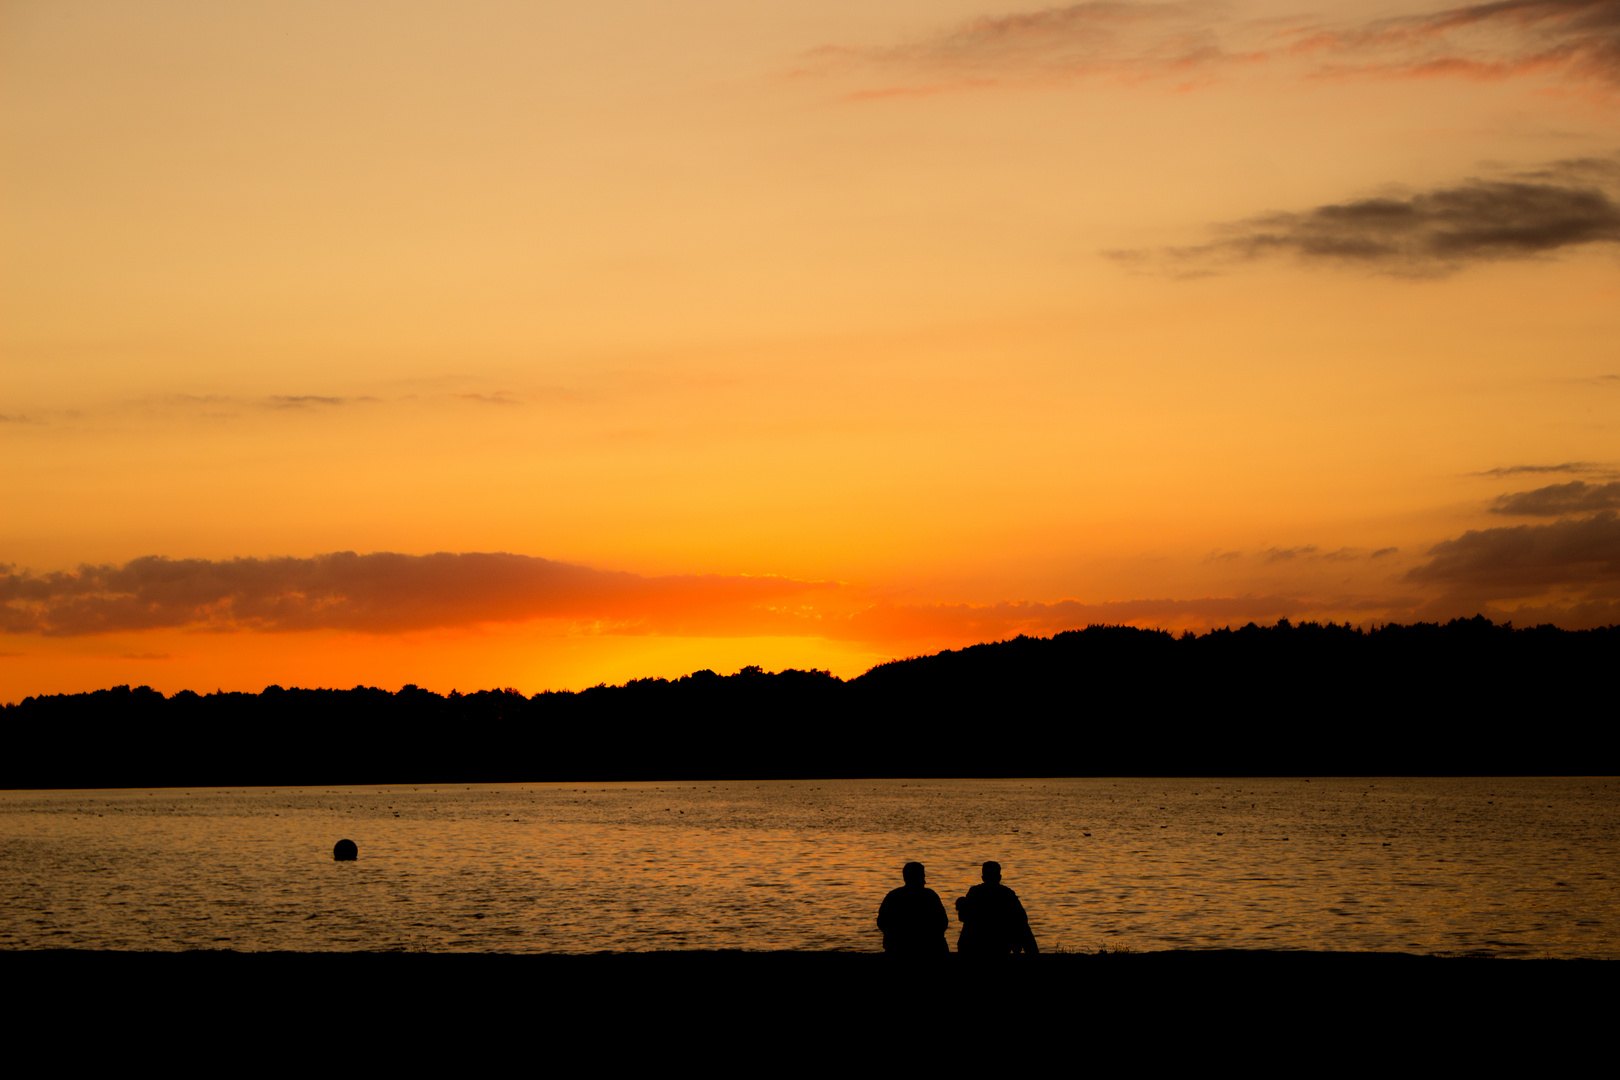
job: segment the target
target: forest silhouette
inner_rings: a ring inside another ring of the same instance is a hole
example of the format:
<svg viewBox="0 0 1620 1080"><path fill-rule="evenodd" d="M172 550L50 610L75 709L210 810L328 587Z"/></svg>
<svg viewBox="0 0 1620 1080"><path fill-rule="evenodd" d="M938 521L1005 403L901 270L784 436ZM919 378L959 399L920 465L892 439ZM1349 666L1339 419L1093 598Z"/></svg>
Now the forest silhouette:
<svg viewBox="0 0 1620 1080"><path fill-rule="evenodd" d="M0 788L205 786L909 776L1610 774L1616 772L1620 736L1599 700L1620 648L1620 626L1572 632L1549 626L1517 629L1477 617L1443 624L1389 625L1374 629L1312 623L1216 630L1200 635L1110 626L1015 639L882 664L849 681L821 671L745 669L729 677L710 672L527 696L511 689L442 695L409 685L395 693L372 687L163 694L143 687L25 698L0 710Z"/></svg>

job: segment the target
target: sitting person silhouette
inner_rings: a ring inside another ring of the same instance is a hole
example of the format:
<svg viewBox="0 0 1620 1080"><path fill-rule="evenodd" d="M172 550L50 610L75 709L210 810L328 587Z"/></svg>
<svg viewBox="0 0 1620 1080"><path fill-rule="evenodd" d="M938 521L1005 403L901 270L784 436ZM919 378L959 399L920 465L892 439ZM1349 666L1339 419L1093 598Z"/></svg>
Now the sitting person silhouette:
<svg viewBox="0 0 1620 1080"><path fill-rule="evenodd" d="M902 869L904 885L889 892L880 905L877 922L882 933L884 952L899 955L943 955L949 952L944 934L948 926L948 917L937 893L925 887L925 870L920 862L908 862Z"/></svg>
<svg viewBox="0 0 1620 1080"><path fill-rule="evenodd" d="M1001 869L999 862L987 861L982 866L982 883L971 887L965 897L958 898L955 903L962 928L956 949L959 954L982 955L1035 954L1039 951L1022 905L1014 891L1000 883Z"/></svg>

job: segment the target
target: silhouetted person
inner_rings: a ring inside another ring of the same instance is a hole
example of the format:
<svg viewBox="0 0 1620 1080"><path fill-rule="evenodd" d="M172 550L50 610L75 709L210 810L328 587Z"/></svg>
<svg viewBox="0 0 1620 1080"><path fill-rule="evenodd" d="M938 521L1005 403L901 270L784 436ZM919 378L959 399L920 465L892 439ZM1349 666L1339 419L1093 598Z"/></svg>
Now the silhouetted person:
<svg viewBox="0 0 1620 1080"><path fill-rule="evenodd" d="M982 883L969 889L967 895L956 900L957 915L962 924L957 950L959 954L984 955L1004 955L1018 953L1037 954L1038 949L1025 912L1015 892L1000 883L1001 868L998 862L986 861L982 868Z"/></svg>
<svg viewBox="0 0 1620 1080"><path fill-rule="evenodd" d="M920 862L908 862L903 868L902 875L905 885L889 892L881 904L877 919L878 925L883 935L883 947L886 953L901 955L943 955L949 952L945 937L948 921L944 907L937 893L925 887L925 870Z"/></svg>

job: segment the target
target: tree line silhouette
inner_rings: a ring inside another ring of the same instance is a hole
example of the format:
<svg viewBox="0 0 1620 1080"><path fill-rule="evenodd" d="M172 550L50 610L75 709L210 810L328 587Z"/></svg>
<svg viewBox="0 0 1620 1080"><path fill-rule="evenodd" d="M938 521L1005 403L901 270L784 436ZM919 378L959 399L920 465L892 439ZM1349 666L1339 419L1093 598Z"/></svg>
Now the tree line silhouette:
<svg viewBox="0 0 1620 1080"><path fill-rule="evenodd" d="M0 709L0 788L204 786L801 777L1112 775L1427 775L1615 773L1620 735L1604 700L1620 649L1620 626L1572 632L1549 626L1517 629L1478 617L1441 624L1389 625L1374 629L1288 621L1194 634L1109 626L1003 641L886 663L848 681L822 671L745 669L729 677L710 672L527 696L511 689L442 695L418 688L288 689L165 696L144 686L28 698Z"/></svg>

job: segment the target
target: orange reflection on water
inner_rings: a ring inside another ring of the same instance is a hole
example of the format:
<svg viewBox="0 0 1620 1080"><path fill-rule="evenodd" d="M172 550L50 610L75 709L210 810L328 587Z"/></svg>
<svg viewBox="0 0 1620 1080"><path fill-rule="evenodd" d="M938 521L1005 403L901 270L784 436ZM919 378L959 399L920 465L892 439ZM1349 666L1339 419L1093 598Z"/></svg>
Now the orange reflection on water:
<svg viewBox="0 0 1620 1080"><path fill-rule="evenodd" d="M1620 888L1613 880L1618 782L1603 778L1320 780L1028 780L720 782L0 793L0 825L12 888L0 902L0 931L9 947L452 950L577 952L689 948L877 950L876 907L909 860L921 861L946 906L979 880L979 864L994 858L1023 901L1042 949L1281 948L1620 958ZM335 864L331 845L342 836L358 842L359 860Z"/></svg>

